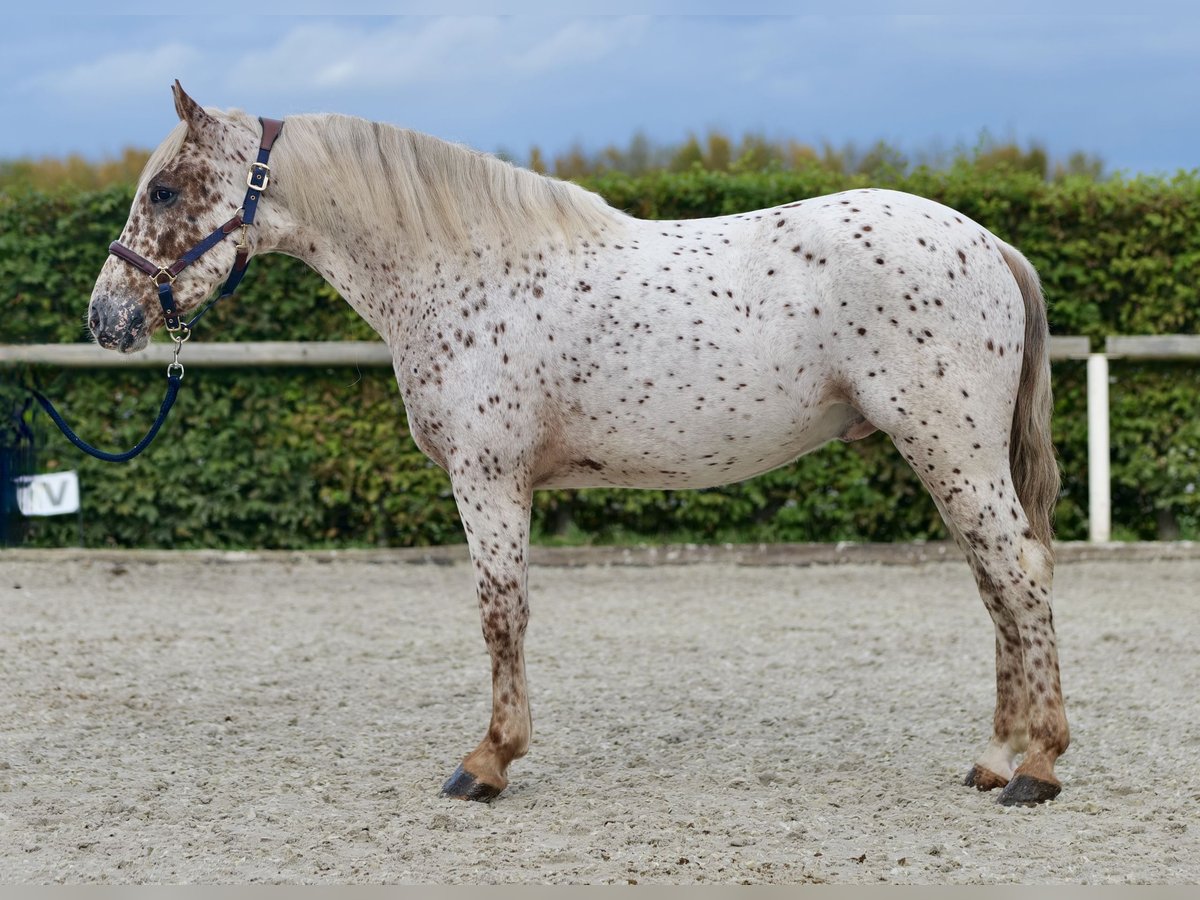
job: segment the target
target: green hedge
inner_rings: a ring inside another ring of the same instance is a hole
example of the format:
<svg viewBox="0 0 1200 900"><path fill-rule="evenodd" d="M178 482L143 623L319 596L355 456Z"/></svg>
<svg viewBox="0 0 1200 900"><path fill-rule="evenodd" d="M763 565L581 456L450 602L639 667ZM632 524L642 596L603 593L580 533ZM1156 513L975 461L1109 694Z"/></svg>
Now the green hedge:
<svg viewBox="0 0 1200 900"><path fill-rule="evenodd" d="M284 547L428 544L462 540L447 478L421 455L407 435L397 389L386 370L207 370L193 366L173 418L151 452L128 465L112 466L88 460L44 427L41 468L77 468L83 485L88 545L171 547ZM943 200L1022 248L1042 274L1053 332L1089 335L1196 332L1200 313L1200 178L1046 182L1024 173L979 173L964 165L943 173L918 172L886 185ZM832 446L746 483L704 491L552 491L538 494L534 531L542 540L881 540L943 537L935 508L887 440L877 435L863 442ZM83 341L86 301L110 240L122 227L130 199L127 189L72 196L0 195L0 343ZM1148 538L1177 528L1185 537L1200 537L1200 457L1200 366L1113 364L1112 407L1114 515L1118 536ZM369 339L374 336L327 285L294 259L259 259L237 299L205 319L205 341ZM651 219L737 212L860 185L860 180L815 170L735 175L707 172L596 177L587 183L617 206ZM83 434L106 446L130 445L154 417L162 381L148 371L41 371L36 373ZM1065 477L1057 521L1061 538L1085 537L1087 488L1084 373L1081 363L1055 365L1056 438ZM47 518L35 523L32 544L72 544L74 522ZM0 395L14 396L14 369L0 370Z"/></svg>

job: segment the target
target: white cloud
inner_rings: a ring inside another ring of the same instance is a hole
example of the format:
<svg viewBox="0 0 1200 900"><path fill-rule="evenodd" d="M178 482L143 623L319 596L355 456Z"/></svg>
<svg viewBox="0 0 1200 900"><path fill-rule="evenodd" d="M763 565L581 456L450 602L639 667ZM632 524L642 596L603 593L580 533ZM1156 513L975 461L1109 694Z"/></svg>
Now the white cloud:
<svg viewBox="0 0 1200 900"><path fill-rule="evenodd" d="M77 101L155 96L165 96L166 88L189 66L203 58L198 50L181 43L172 43L140 50L106 55L89 62L83 62L64 69L45 72L23 81L22 88L27 91L51 93Z"/></svg>
<svg viewBox="0 0 1200 900"><path fill-rule="evenodd" d="M532 73L541 73L580 64L596 62L640 39L649 21L646 17L628 17L612 20L579 20L571 22L537 45L509 55L508 62L514 69Z"/></svg>
<svg viewBox="0 0 1200 900"><path fill-rule="evenodd" d="M268 91L376 89L470 81L483 82L545 74L601 60L637 39L645 29L644 18L594 18L558 24L541 20L474 17L445 17L431 20L398 20L383 24L331 22L300 24L288 31L274 45L246 52L232 70L231 81Z"/></svg>
<svg viewBox="0 0 1200 900"><path fill-rule="evenodd" d="M423 20L415 25L404 20L377 26L338 23L302 24L291 29L274 46L247 51L233 69L231 80L265 90L293 91L297 89L375 89L441 81L477 72L482 58L494 57L500 23L497 19L472 17Z"/></svg>

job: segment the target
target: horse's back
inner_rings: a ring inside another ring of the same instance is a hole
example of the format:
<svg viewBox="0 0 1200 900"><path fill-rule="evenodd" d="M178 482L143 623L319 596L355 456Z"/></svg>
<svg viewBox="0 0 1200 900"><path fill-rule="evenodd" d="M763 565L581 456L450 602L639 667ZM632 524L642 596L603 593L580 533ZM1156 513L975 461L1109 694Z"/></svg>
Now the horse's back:
<svg viewBox="0 0 1200 900"><path fill-rule="evenodd" d="M573 307L567 331L554 339L570 342L554 364L560 373L560 453L541 481L547 485L705 486L743 479L778 466L833 439L869 433L858 401L861 392L905 393L976 364L989 343L1012 356L989 376L1005 380L1019 368L1022 312L1019 293L993 236L976 223L933 201L892 191L863 189L733 216L672 222L635 222L625 244L591 256L586 283L588 313Z"/></svg>

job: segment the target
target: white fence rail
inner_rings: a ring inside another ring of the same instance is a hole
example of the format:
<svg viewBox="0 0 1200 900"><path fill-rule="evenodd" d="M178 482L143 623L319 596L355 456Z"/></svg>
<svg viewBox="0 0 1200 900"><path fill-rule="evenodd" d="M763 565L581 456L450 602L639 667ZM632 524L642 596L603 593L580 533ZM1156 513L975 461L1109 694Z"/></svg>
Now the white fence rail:
<svg viewBox="0 0 1200 900"><path fill-rule="evenodd" d="M1200 335L1155 335L1151 336L1108 336L1104 353L1091 353L1087 336L1051 336L1049 355L1052 361L1087 360L1087 416L1089 475L1089 540L1106 543L1111 537L1111 511L1108 385L1108 364L1110 359L1142 361L1200 361ZM381 342L333 341L329 342L278 342L206 343L187 346L182 357L188 365L219 367L338 367L342 366L391 367L392 361L388 348ZM166 366L172 359L172 344L156 342L141 353L125 356L88 344L0 345L0 365L22 363L82 368L122 368Z"/></svg>
<svg viewBox="0 0 1200 900"><path fill-rule="evenodd" d="M1111 359L1120 358L1142 361L1192 361L1200 359L1200 335L1180 335L1110 336L1106 339L1105 355Z"/></svg>
<svg viewBox="0 0 1200 900"><path fill-rule="evenodd" d="M352 366L391 366L392 360L389 349L381 342L359 341L332 341L328 342L260 342L187 344L181 355L186 364L222 367ZM172 360L173 344L165 342L152 344L139 354L124 355L105 350L93 344L52 344L0 345L0 364L25 363L87 368L105 368L166 366ZM1088 358L1089 339L1079 336L1053 336L1050 342L1050 357L1053 361Z"/></svg>
<svg viewBox="0 0 1200 900"><path fill-rule="evenodd" d="M188 343L180 355L186 365L225 367L352 366L391 366L392 358L388 349L382 342L354 341L332 341L328 342L296 342ZM165 366L172 361L173 343L153 343L140 353L125 355L103 349L94 344L56 344L0 345L0 365L18 362L81 368L124 368Z"/></svg>

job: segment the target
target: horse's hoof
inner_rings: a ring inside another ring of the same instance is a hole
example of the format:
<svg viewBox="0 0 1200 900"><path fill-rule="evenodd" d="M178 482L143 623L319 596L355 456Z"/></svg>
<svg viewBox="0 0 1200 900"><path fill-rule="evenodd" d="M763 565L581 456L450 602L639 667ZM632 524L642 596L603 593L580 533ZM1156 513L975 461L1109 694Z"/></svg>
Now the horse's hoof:
<svg viewBox="0 0 1200 900"><path fill-rule="evenodd" d="M1008 806L1020 805L1031 806L1053 799L1061 792L1061 785L1041 780L1025 774L1018 774L1007 786L998 798L999 803Z"/></svg>
<svg viewBox="0 0 1200 900"><path fill-rule="evenodd" d="M975 764L968 773L964 781L965 786L974 787L980 791L988 791L1005 786L1010 782L988 769Z"/></svg>
<svg viewBox="0 0 1200 900"><path fill-rule="evenodd" d="M496 787L479 780L460 765L442 787L440 794L444 796L473 801L487 802L493 799L502 792L503 787Z"/></svg>

